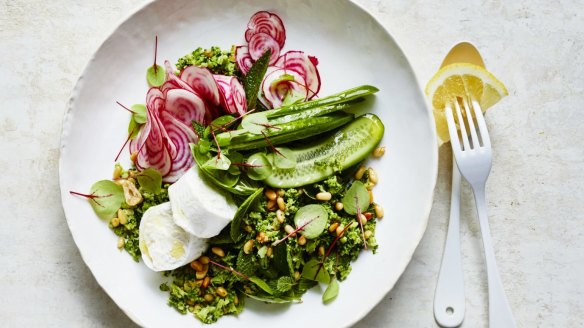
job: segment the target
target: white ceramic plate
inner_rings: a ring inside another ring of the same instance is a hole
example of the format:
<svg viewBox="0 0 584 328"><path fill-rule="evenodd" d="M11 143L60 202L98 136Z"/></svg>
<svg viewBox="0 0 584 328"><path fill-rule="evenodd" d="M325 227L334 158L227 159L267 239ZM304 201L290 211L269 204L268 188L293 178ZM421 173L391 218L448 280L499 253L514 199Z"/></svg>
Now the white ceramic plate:
<svg viewBox="0 0 584 328"><path fill-rule="evenodd" d="M246 24L250 16L258 10L269 10L279 13L287 29L286 50L298 49L318 57L322 83L321 96L362 84L376 85L381 91L365 106L380 117L386 125L386 133L382 144L387 146L387 153L381 160L371 160L371 164L379 172L380 184L375 190L375 200L385 207L385 217L378 225L377 236L380 246L376 256L366 252L357 260L349 277L341 286L339 297L330 305L322 305L321 290L308 291L301 304L271 306L249 300L242 315L224 317L217 322L216 327L268 327L276 323L278 327L341 327L351 325L366 315L392 288L407 265L426 228L437 172L437 153L434 125L412 69L397 44L378 22L362 9L348 1L329 0L277 1L177 0L173 1L156 1L144 7L121 24L97 51L74 89L63 127L60 164L60 181L63 205L71 232L83 258L98 282L124 312L138 324L150 327L193 327L202 325L191 315L182 315L166 305L167 294L158 290L160 275L149 270L141 263L135 263L128 254L117 250L116 237L92 211L86 200L69 195L69 190L87 191L94 182L111 176L115 156L125 137L129 114L115 105L115 100L125 104L144 103L146 93L145 70L151 64L154 34L159 37L158 60L168 59L172 62L199 46L206 47L217 45L227 48L234 44L242 44Z"/></svg>

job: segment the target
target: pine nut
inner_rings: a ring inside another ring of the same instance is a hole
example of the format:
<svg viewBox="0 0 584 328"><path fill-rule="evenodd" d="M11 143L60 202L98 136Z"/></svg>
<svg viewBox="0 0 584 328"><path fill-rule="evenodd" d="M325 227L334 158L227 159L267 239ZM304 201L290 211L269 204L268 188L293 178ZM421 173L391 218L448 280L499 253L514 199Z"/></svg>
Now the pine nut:
<svg viewBox="0 0 584 328"><path fill-rule="evenodd" d="M298 245L302 246L306 244L307 240L306 241L306 236L305 238L302 234L298 239Z"/></svg>
<svg viewBox="0 0 584 328"><path fill-rule="evenodd" d="M214 296L211 294L205 294L204 296L204 300L208 302L212 302L214 300Z"/></svg>
<svg viewBox="0 0 584 328"><path fill-rule="evenodd" d="M374 207L375 213L377 218L379 219L383 218L384 214L384 210L382 206L378 204L377 203Z"/></svg>
<svg viewBox="0 0 584 328"><path fill-rule="evenodd" d="M239 300L236 294L233 301L234 303L234 305L238 305L239 304Z"/></svg>
<svg viewBox="0 0 584 328"><path fill-rule="evenodd" d="M319 254L320 256L324 256L325 254L325 250L324 246L319 246L319 250L318 248Z"/></svg>
<svg viewBox="0 0 584 328"><path fill-rule="evenodd" d="M225 255L224 250L218 247L212 247L211 251L216 255L220 257L224 257Z"/></svg>
<svg viewBox="0 0 584 328"><path fill-rule="evenodd" d="M204 264L208 264L210 261L209 257L205 256L201 256L198 260L200 263Z"/></svg>
<svg viewBox="0 0 584 328"><path fill-rule="evenodd" d="M222 298L226 297L227 295L228 294L226 289L222 287L218 287L216 290L217 295Z"/></svg>
<svg viewBox="0 0 584 328"><path fill-rule="evenodd" d="M378 158L382 157L385 153L385 146L380 146L382 147L378 147L374 150L373 155L374 157Z"/></svg>
<svg viewBox="0 0 584 328"><path fill-rule="evenodd" d="M268 257L272 257L273 252L273 248L271 246L267 248L266 255Z"/></svg>
<svg viewBox="0 0 584 328"><path fill-rule="evenodd" d="M282 197L278 197L277 199L277 203L278 207L281 211L285 211L286 209L286 204L283 198Z"/></svg>
<svg viewBox="0 0 584 328"><path fill-rule="evenodd" d="M282 189L278 189L277 191L277 195L281 197L284 197L285 193L286 192Z"/></svg>
<svg viewBox="0 0 584 328"><path fill-rule="evenodd" d="M127 219L127 215L124 210L120 209L119 209L117 214L118 214L119 223L123 225L127 224L128 220Z"/></svg>
<svg viewBox="0 0 584 328"><path fill-rule="evenodd" d="M245 225L244 227L244 231L248 233L250 233L254 230L253 229L250 225Z"/></svg>
<svg viewBox="0 0 584 328"><path fill-rule="evenodd" d="M342 202L337 202L336 204L335 202L335 207L336 211L339 211L343 210L344 206Z"/></svg>
<svg viewBox="0 0 584 328"><path fill-rule="evenodd" d="M133 163L134 162L135 162L138 155L138 151L134 151L132 154L131 152L130 159Z"/></svg>
<svg viewBox="0 0 584 328"><path fill-rule="evenodd" d="M341 224L339 224L335 231L336 231L336 235L339 236L342 234L345 227Z"/></svg>
<svg viewBox="0 0 584 328"><path fill-rule="evenodd" d="M121 249L123 248L125 244L125 241L124 237L119 237L118 240L117 246L120 250Z"/></svg>
<svg viewBox="0 0 584 328"><path fill-rule="evenodd" d="M329 192L320 192L316 194L316 199L320 201L328 201L332 198L332 194Z"/></svg>
<svg viewBox="0 0 584 328"><path fill-rule="evenodd" d="M364 233L364 235L365 239L369 239L373 234L373 232L369 230L366 230Z"/></svg>
<svg viewBox="0 0 584 328"><path fill-rule="evenodd" d="M203 265L200 261L196 260L190 263L191 268L197 272L199 272L203 271Z"/></svg>
<svg viewBox="0 0 584 328"><path fill-rule="evenodd" d="M263 243L266 242L266 233L262 231L261 233L260 231L256 237L256 239L259 243Z"/></svg>
<svg viewBox="0 0 584 328"><path fill-rule="evenodd" d="M115 228L119 226L120 223L119 218L115 217L113 218L112 218L110 222L112 226L113 227Z"/></svg>
<svg viewBox="0 0 584 328"><path fill-rule="evenodd" d="M206 277L207 273L208 270L204 270L202 271L197 271L195 275L196 275L196 279L204 279Z"/></svg>
<svg viewBox="0 0 584 328"><path fill-rule="evenodd" d="M275 191L271 189L267 189L265 192L265 195L268 200L276 200L277 196L277 195Z"/></svg>
<svg viewBox="0 0 584 328"><path fill-rule="evenodd" d="M365 215L361 213L358 216L358 218L361 223L361 224L365 225L367 223L367 219Z"/></svg>
<svg viewBox="0 0 584 328"><path fill-rule="evenodd" d="M268 201L266 206L268 211L275 211L277 208L277 204L276 200L270 200Z"/></svg>
<svg viewBox="0 0 584 328"><path fill-rule="evenodd" d="M363 166L360 166L358 170L356 171L355 175L355 179L357 180L361 180L366 170L367 169Z"/></svg>
<svg viewBox="0 0 584 328"><path fill-rule="evenodd" d="M368 190L369 196L370 196L370 200L369 204L372 204L374 201L374 196L372 190Z"/></svg>
<svg viewBox="0 0 584 328"><path fill-rule="evenodd" d="M283 211L281 210L277 210L276 212L276 216L279 223L284 223L285 221L285 216Z"/></svg>
<svg viewBox="0 0 584 328"><path fill-rule="evenodd" d="M339 225L339 223L337 222L335 222L331 224L328 230L330 231L328 232L332 232L331 233L336 231L336 230Z"/></svg>
<svg viewBox="0 0 584 328"><path fill-rule="evenodd" d="M253 239L249 239L244 245L243 250L245 254L250 254L253 248L254 244L254 240Z"/></svg>
<svg viewBox="0 0 584 328"><path fill-rule="evenodd" d="M203 288L207 288L210 284L210 277L206 276L203 280L201 286Z"/></svg>
<svg viewBox="0 0 584 328"><path fill-rule="evenodd" d="M284 228L285 232L291 236L292 237L293 237L297 234L293 231L296 230L290 225L286 225Z"/></svg>
<svg viewBox="0 0 584 328"><path fill-rule="evenodd" d="M376 184L378 183L378 177L376 172L372 167L368 168L368 178L371 183Z"/></svg>
<svg viewBox="0 0 584 328"><path fill-rule="evenodd" d="M122 169L120 165L115 165L115 167L113 173L113 180L116 180L120 178L121 176Z"/></svg>

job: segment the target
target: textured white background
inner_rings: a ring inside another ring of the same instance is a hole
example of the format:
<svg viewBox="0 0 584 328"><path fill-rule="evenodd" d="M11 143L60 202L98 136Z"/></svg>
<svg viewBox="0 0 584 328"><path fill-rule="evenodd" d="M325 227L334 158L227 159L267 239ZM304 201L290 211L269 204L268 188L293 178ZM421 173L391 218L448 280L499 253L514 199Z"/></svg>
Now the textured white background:
<svg viewBox="0 0 584 328"><path fill-rule="evenodd" d="M451 46L462 40L473 41L481 51L488 67L508 87L510 95L490 111L487 117L494 149L494 163L487 190L491 226L499 267L519 327L584 327L584 3L579 1L452 1L442 5L437 1L388 1L358 0L389 30L408 57L422 85L428 81ZM145 0L29 1L0 0L0 216L0 327L132 327L132 323L98 286L82 260L67 228L60 203L57 173L61 122L71 89L91 55L120 21L143 4ZM444 146L440 151L440 168L434 203L427 231L411 263L394 289L357 327L435 327L432 311L432 300L447 226L451 163L449 150ZM482 246L470 191L464 186L461 230L467 299L467 313L464 327L487 327L486 277L482 256Z"/></svg>

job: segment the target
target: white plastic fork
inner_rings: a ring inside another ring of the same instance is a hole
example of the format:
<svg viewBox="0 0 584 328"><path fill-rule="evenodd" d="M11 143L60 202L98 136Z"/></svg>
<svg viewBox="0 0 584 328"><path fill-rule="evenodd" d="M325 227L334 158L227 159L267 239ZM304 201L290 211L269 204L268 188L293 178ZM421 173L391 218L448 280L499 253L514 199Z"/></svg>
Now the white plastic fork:
<svg viewBox="0 0 584 328"><path fill-rule="evenodd" d="M512 328L516 327L512 313L505 294L497 266L491 238L488 220L485 193L485 185L491 169L492 161L492 154L490 140L486 124L480 106L476 100L470 99L472 106L466 98L458 98L446 106L446 116L453 153L460 172L470 185L473 191L482 235L488 279L489 307L489 328ZM452 105L454 106L460 128L460 139L458 134L453 113ZM466 120L464 118L459 103L460 99L465 110ZM471 111L473 109L478 127L478 135ZM470 140L466 130L470 131Z"/></svg>

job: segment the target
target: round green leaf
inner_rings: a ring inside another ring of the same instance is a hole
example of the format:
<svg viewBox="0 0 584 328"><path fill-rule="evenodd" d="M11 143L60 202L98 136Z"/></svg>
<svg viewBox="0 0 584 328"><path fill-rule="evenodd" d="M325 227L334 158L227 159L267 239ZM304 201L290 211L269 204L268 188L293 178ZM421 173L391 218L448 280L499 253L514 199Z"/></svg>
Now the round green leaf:
<svg viewBox="0 0 584 328"><path fill-rule="evenodd" d="M119 185L110 180L102 180L93 184L90 190L93 197L89 199L90 204L95 212L100 218L105 219L113 218L119 209L125 201L123 190L123 188Z"/></svg>
<svg viewBox="0 0 584 328"><path fill-rule="evenodd" d="M327 304L335 300L338 295L339 291L339 284L336 278L333 277L333 278L325 291L322 297L323 303Z"/></svg>
<svg viewBox="0 0 584 328"><path fill-rule="evenodd" d="M255 153L248 158L247 162L250 166L247 171L249 178L253 180L263 180L270 176L272 172L272 168L269 161L264 153Z"/></svg>
<svg viewBox="0 0 584 328"><path fill-rule="evenodd" d="M203 168L208 169L224 170L228 170L231 164L231 162L227 156L218 154L218 155L210 159L205 163L203 164Z"/></svg>
<svg viewBox="0 0 584 328"><path fill-rule="evenodd" d="M351 215L355 215L358 213L358 209L361 212L365 211L368 207L370 203L370 197L369 193L364 184L360 181L355 181L347 191L345 195L342 200L344 207L345 212Z"/></svg>
<svg viewBox="0 0 584 328"><path fill-rule="evenodd" d="M142 104L133 104L130 109L133 111L133 117L137 124L145 124L147 120L146 106Z"/></svg>
<svg viewBox="0 0 584 328"><path fill-rule="evenodd" d="M149 168L139 173L136 177L142 191L148 192L153 194L157 194L161 191L162 181L162 177L158 170L151 168Z"/></svg>
<svg viewBox="0 0 584 328"><path fill-rule="evenodd" d="M294 222L297 228L304 227L299 231L305 238L312 239L316 238L321 235L325 228L328 220L328 214L326 210L322 205L318 204L311 204L302 207L297 211L294 218Z"/></svg>
<svg viewBox="0 0 584 328"><path fill-rule="evenodd" d="M147 70L147 75L146 75L149 86L154 87L158 87L162 85L166 80L166 73L164 67L160 65L150 66Z"/></svg>

